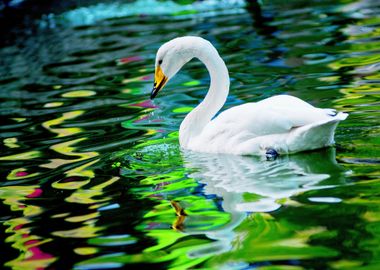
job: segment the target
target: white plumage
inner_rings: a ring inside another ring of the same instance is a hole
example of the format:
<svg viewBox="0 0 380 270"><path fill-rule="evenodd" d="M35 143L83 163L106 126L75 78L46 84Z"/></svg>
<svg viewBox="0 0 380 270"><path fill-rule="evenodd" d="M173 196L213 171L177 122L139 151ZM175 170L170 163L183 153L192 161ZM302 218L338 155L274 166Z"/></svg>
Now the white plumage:
<svg viewBox="0 0 380 270"><path fill-rule="evenodd" d="M338 123L346 118L349 114L338 112L332 109L322 109L314 107L298 98L287 95L280 95L271 97L255 103L248 103L225 110L213 119L225 102L229 91L229 77L226 65L211 43L199 37L180 37L172 40L161 46L157 53L156 62L155 86L151 94L152 99L169 79L173 77L183 65L195 57L204 63L210 74L211 80L210 88L204 100L186 116L180 127L179 137L181 148L202 152L217 153L228 153L242 155L263 155L269 150L274 150L278 153L292 153L320 148L332 145L334 141L334 132Z"/></svg>

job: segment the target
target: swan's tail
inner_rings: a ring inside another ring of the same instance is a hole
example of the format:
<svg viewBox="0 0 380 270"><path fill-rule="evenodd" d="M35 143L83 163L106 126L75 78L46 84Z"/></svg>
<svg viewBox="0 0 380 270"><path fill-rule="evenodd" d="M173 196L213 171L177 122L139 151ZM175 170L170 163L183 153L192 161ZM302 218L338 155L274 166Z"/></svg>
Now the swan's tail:
<svg viewBox="0 0 380 270"><path fill-rule="evenodd" d="M291 136L289 136L287 141L289 154L290 153L298 152L306 150L311 150L326 147L334 144L334 136L335 130L339 122L346 119L349 114L340 112L334 116L329 119L317 122L311 124L296 128L291 132Z"/></svg>

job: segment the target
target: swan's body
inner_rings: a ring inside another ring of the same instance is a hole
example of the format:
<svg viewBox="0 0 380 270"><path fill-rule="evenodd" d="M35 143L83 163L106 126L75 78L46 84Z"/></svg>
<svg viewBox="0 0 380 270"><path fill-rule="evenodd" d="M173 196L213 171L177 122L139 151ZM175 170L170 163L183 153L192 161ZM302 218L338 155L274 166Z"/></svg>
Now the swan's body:
<svg viewBox="0 0 380 270"><path fill-rule="evenodd" d="M184 37L174 39L166 43L159 49L156 59L155 87L152 92L151 97L153 98L169 79L174 76L183 65L195 57L202 61L206 66L210 74L211 80L210 88L204 100L186 116L180 127L179 136L181 148L202 152L219 153L229 153L243 155L261 155L272 149L279 153L292 153L320 148L332 145L334 141L334 132L338 123L347 117L346 113L338 113L332 109L322 109L314 107L298 98L286 95L273 96L256 103L248 103L225 110L213 119L217 112L221 109L225 102L229 91L229 77L227 68L224 62L210 42L198 37Z"/></svg>

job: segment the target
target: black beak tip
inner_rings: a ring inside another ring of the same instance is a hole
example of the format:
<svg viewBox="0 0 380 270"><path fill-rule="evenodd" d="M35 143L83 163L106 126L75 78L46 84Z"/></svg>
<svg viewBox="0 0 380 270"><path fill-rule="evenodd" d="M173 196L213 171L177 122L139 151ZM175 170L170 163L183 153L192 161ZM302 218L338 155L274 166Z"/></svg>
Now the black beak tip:
<svg viewBox="0 0 380 270"><path fill-rule="evenodd" d="M155 87L154 87L151 92L150 99L154 99L156 96L158 92L158 89Z"/></svg>

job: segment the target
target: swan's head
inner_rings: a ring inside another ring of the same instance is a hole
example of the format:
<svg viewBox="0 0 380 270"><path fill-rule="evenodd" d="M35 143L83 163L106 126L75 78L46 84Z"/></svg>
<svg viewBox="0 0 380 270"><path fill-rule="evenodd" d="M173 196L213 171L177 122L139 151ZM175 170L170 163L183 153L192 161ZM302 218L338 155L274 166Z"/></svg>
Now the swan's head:
<svg viewBox="0 0 380 270"><path fill-rule="evenodd" d="M206 44L209 42L199 37L185 36L187 37L182 37L176 38L162 45L159 49L156 56L155 67L155 74L154 85L153 89L151 93L151 99L153 99L157 94L172 77L181 69L183 65L190 61L193 57L197 57L199 52L202 47L207 46Z"/></svg>

